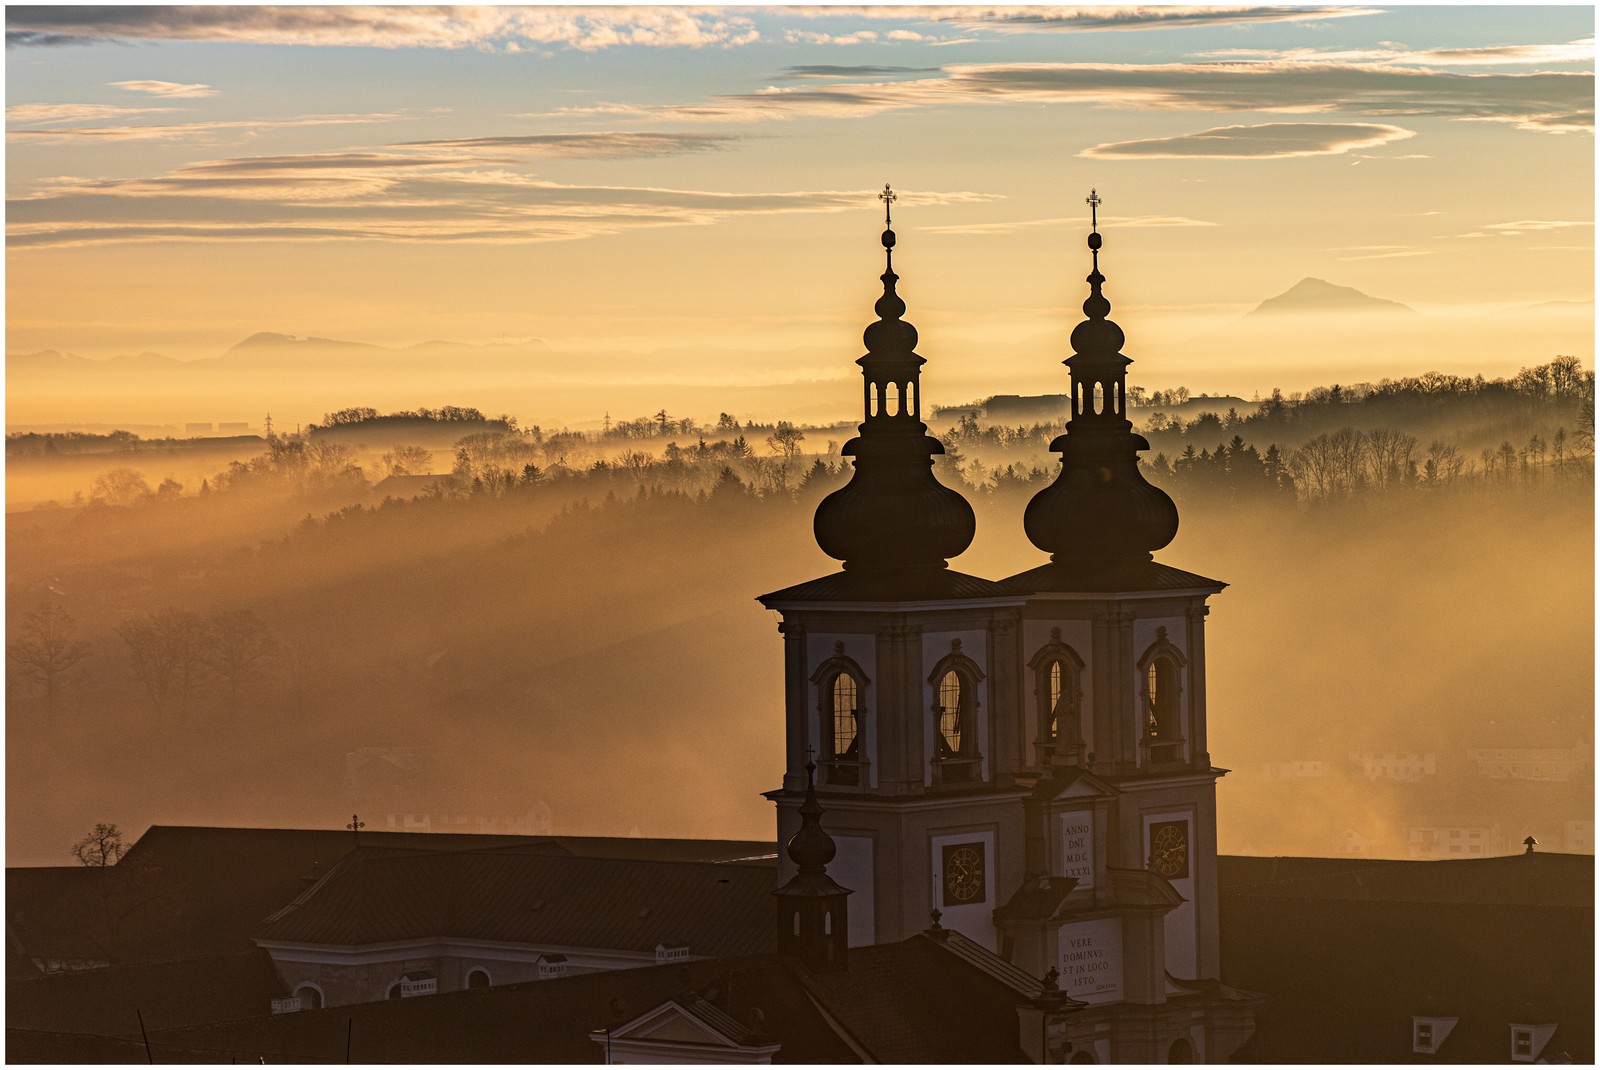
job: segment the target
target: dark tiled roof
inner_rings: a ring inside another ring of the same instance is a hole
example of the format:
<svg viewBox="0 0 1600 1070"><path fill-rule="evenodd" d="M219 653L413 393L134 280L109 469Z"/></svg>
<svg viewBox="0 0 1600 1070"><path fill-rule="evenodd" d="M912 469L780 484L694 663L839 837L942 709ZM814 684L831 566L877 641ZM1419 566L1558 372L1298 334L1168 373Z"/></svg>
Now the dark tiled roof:
<svg viewBox="0 0 1600 1070"><path fill-rule="evenodd" d="M1538 852L1527 854L1464 859L1417 861L1369 859L1273 858L1219 857L1219 879L1224 890L1242 895L1333 900L1359 900L1406 903L1591 907L1594 901L1594 868L1592 856Z"/></svg>
<svg viewBox="0 0 1600 1070"><path fill-rule="evenodd" d="M692 1004L702 999L741 1022L751 1023L758 1008L763 1031L782 1043L775 1062L811 1064L857 1061L848 1045L833 1032L790 967L770 957L693 961L685 964L612 971L484 989L302 1012L152 1035L158 1063L169 1045L225 1052L218 1060L343 1062L348 1034L353 1063L600 1063L604 1058L603 1046L588 1039L590 1031L618 1026L674 998Z"/></svg>
<svg viewBox="0 0 1600 1070"><path fill-rule="evenodd" d="M807 989L877 1062L935 1064L966 1063L1021 1063L1027 1061L1019 1047L1016 1008L1021 998L1012 986L973 965L922 933L902 942L850 949L847 971L807 975Z"/></svg>
<svg viewBox="0 0 1600 1070"><path fill-rule="evenodd" d="M1511 1023L1560 1025L1548 1052L1564 1052L1577 1062L1594 1061L1593 858L1536 853L1476 860L1418 861L1219 858L1222 959L1226 981L1268 995L1255 1034L1235 1058L1252 1062L1509 1062ZM1413 1015L1456 1017L1461 1020L1433 1057L1411 1054Z"/></svg>
<svg viewBox="0 0 1600 1070"><path fill-rule="evenodd" d="M353 848L351 833L335 829L276 829L152 826L117 865L97 874L78 866L7 869L7 917L11 935L26 953L65 958L110 958L116 961L137 961L254 950L253 935L267 917L295 899ZM771 842L603 837L551 837L363 831L360 844L423 851L456 851L495 847L529 852L613 858L656 858L709 861L752 859L774 853ZM105 924L108 906L122 921L113 933Z"/></svg>
<svg viewBox="0 0 1600 1070"><path fill-rule="evenodd" d="M6 1024L14 1028L128 1037L138 1037L140 1013L147 1029L174 1028L270 1013L271 999L287 995L269 956L261 950L226 955L142 963L62 973L6 984Z"/></svg>
<svg viewBox="0 0 1600 1070"><path fill-rule="evenodd" d="M1001 585L1010 592L1018 594L1051 593L1138 592L1197 590L1222 590L1226 583L1152 561L1117 568L1077 569L1070 563L1050 563L1001 580Z"/></svg>
<svg viewBox="0 0 1600 1070"><path fill-rule="evenodd" d="M857 570L842 571L759 596L757 600L765 604L796 602L886 603L1017 598L1016 592L994 582L948 569L937 569L888 573Z"/></svg>
<svg viewBox="0 0 1600 1070"><path fill-rule="evenodd" d="M108 960L111 941L103 920L105 873L80 866L9 868L6 873L6 915L8 943L7 977L12 978L29 956L60 959Z"/></svg>
<svg viewBox="0 0 1600 1070"><path fill-rule="evenodd" d="M769 951L774 940L773 867L759 864L580 858L498 849L464 852L419 852L362 846L291 906L277 913L255 935L263 941L353 946L416 938L451 937L550 946L600 948L650 953L660 944L687 946L693 955L738 955Z"/></svg>

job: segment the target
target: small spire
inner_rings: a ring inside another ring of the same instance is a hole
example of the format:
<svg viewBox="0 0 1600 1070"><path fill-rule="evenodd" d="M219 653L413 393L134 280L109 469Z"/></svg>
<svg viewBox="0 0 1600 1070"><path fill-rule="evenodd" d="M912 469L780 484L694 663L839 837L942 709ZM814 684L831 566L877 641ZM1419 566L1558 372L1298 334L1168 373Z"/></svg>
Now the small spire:
<svg viewBox="0 0 1600 1070"><path fill-rule="evenodd" d="M893 292L893 284L897 279L892 268L892 255L896 240L892 227L891 208L893 202L899 199L887 182L878 197L885 205L885 229L881 239L886 255L886 270L883 278L886 294ZM899 312L904 313L903 303ZM884 314L880 309L880 315Z"/></svg>
<svg viewBox="0 0 1600 1070"><path fill-rule="evenodd" d="M930 911L931 924L925 931L930 937L936 940L946 940L950 931L943 928L941 924L942 913L937 907Z"/></svg>
<svg viewBox="0 0 1600 1070"><path fill-rule="evenodd" d="M1528 835L1523 842L1525 846L1525 854L1530 854L1534 853L1534 849L1538 842L1532 835Z"/></svg>
<svg viewBox="0 0 1600 1070"><path fill-rule="evenodd" d="M863 417L858 436L845 443L842 454L853 459L855 469L850 483L826 497L816 509L814 529L819 546L848 569L903 574L912 569L940 569L971 544L975 523L971 507L958 493L940 484L932 472L933 457L945 452L942 443L928 435L922 416L920 371L925 359L917 353L918 331L903 318L908 306L896 291L897 276L891 264L896 237L890 226L895 192L887 183L878 196L884 202L886 267L881 277L883 291L873 306L878 318L867 326L862 336L867 352L856 361L863 371Z"/></svg>
<svg viewBox="0 0 1600 1070"><path fill-rule="evenodd" d="M1087 239L1087 244L1092 254L1092 272L1085 280L1090 283L1091 293L1082 306L1084 313L1094 320L1104 320L1109 314L1111 307L1108 300L1103 296L1101 288L1105 280L1098 267L1098 253L1103 245L1103 237L1098 233L1097 210L1103 201L1092 187L1091 194L1085 201L1091 208L1091 233Z"/></svg>
<svg viewBox="0 0 1600 1070"><path fill-rule="evenodd" d="M816 765L808 746L805 769L807 777L805 795L798 812L802 819L801 827L790 839L786 846L789 857L798 867L801 874L821 874L836 852L836 845L820 824L823 811L814 789L814 776Z"/></svg>

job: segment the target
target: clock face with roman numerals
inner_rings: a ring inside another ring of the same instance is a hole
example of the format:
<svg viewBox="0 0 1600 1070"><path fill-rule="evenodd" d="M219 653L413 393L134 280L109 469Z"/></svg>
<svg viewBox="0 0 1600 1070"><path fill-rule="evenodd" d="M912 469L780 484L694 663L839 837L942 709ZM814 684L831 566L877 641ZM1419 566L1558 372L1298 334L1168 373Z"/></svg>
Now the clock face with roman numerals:
<svg viewBox="0 0 1600 1070"><path fill-rule="evenodd" d="M979 842L945 845L942 852L943 886L943 898L946 905L954 905L979 902L985 900L985 843Z"/></svg>
<svg viewBox="0 0 1600 1070"><path fill-rule="evenodd" d="M1153 822L1149 827L1150 847L1150 866L1156 872L1170 880L1189 877L1189 848L1188 825L1186 821Z"/></svg>

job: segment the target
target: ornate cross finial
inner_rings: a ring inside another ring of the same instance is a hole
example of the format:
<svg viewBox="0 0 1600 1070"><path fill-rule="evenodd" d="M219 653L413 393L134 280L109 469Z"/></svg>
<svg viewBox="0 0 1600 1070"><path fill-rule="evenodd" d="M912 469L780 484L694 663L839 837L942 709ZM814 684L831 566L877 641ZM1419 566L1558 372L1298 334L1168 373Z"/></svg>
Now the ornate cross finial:
<svg viewBox="0 0 1600 1070"><path fill-rule="evenodd" d="M1086 203L1091 207L1092 229L1097 230L1097 208L1103 203L1102 199L1098 197L1097 190L1092 187L1090 196L1086 199Z"/></svg>
<svg viewBox="0 0 1600 1070"><path fill-rule="evenodd" d="M892 191L890 184L886 183L882 192L878 193L878 197L885 205L885 218L886 226L891 225L891 214L890 216L892 202L898 199L897 195Z"/></svg>
<svg viewBox="0 0 1600 1070"><path fill-rule="evenodd" d="M360 829L366 827L366 823L359 820L358 815L353 814L351 822L345 826L348 830L352 831L353 835L358 838Z"/></svg>

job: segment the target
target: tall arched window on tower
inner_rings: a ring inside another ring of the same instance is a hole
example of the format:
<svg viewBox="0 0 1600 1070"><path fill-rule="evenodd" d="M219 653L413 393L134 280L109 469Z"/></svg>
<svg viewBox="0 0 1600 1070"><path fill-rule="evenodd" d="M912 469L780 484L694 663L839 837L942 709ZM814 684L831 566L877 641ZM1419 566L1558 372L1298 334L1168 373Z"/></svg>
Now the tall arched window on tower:
<svg viewBox="0 0 1600 1070"><path fill-rule="evenodd" d="M1165 627L1157 627L1157 641L1150 646L1139 660L1144 716L1144 741L1150 748L1151 760L1166 761L1181 759L1184 740L1182 689L1182 675L1187 663L1181 651L1169 641Z"/></svg>
<svg viewBox="0 0 1600 1070"><path fill-rule="evenodd" d="M865 702L865 693L868 681L858 664L844 655L843 641L835 643L834 655L819 666L812 678L818 693L818 734L824 783L840 786L861 786L865 781L866 761L862 742L867 733Z"/></svg>
<svg viewBox="0 0 1600 1070"><path fill-rule="evenodd" d="M825 749L829 761L854 763L859 760L860 749L859 726L857 716L857 688L855 680L848 673L840 671L834 678L830 698L829 738ZM853 775L849 782L855 782L856 768L838 771L848 772Z"/></svg>
<svg viewBox="0 0 1600 1070"><path fill-rule="evenodd" d="M940 758L954 758L964 755L963 742L971 749L972 733L970 727L971 689L965 686L960 673L952 669L943 674L939 687L939 732L938 749Z"/></svg>
<svg viewBox="0 0 1600 1070"><path fill-rule="evenodd" d="M961 653L959 640L953 640L951 653L940 661L928 681L934 686L933 723L934 745L934 783L962 782L978 779L981 772L981 756L979 748L978 683L985 677L975 662Z"/></svg>
<svg viewBox="0 0 1600 1070"><path fill-rule="evenodd" d="M1054 761L1067 764L1080 764L1083 758L1084 742L1081 719L1083 661L1073 649L1062 642L1060 628L1052 628L1050 641L1037 652L1029 662L1029 668L1035 673L1036 742L1039 763L1043 764L1047 746Z"/></svg>

